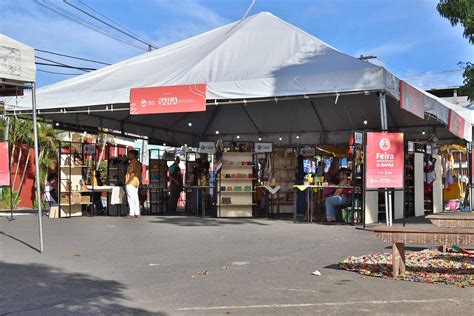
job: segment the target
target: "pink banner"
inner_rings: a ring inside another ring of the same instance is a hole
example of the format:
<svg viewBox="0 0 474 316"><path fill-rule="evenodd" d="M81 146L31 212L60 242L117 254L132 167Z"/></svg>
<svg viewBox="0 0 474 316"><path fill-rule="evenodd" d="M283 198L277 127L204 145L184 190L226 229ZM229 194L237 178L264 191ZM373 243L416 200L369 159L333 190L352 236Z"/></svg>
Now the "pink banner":
<svg viewBox="0 0 474 316"><path fill-rule="evenodd" d="M366 189L391 188L404 188L404 181L403 177L404 173L404 137L403 133L379 133L367 132L366 161Z"/></svg>
<svg viewBox="0 0 474 316"><path fill-rule="evenodd" d="M132 88L130 91L130 115L151 114L168 113L191 112L206 111L206 84L193 84L191 85L184 85L157 87L139 88Z"/></svg>
<svg viewBox="0 0 474 316"><path fill-rule="evenodd" d="M453 110L449 110L448 129L451 133L460 138L463 139L464 137L465 120L458 114L454 111Z"/></svg>
<svg viewBox="0 0 474 316"><path fill-rule="evenodd" d="M8 142L0 142L0 186L10 186L10 181L9 160L9 153Z"/></svg>
<svg viewBox="0 0 474 316"><path fill-rule="evenodd" d="M424 119L424 111L425 95L421 92L415 88L400 79L400 107L405 110L419 117L419 118Z"/></svg>

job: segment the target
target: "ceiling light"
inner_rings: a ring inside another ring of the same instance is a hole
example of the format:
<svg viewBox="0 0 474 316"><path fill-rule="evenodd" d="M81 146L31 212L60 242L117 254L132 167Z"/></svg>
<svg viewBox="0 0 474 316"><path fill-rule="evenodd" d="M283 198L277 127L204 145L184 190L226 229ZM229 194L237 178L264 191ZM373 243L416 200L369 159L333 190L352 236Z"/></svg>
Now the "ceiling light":
<svg viewBox="0 0 474 316"><path fill-rule="evenodd" d="M215 133L217 136L219 134L219 130L216 130Z"/></svg>
<svg viewBox="0 0 474 316"><path fill-rule="evenodd" d="M296 139L299 139L301 137L298 135L296 135Z"/></svg>
<svg viewBox="0 0 474 316"><path fill-rule="evenodd" d="M425 135L427 133L424 131L422 131L422 135Z"/></svg>
<svg viewBox="0 0 474 316"><path fill-rule="evenodd" d="M263 139L260 137L257 139L260 141Z"/></svg>
<svg viewBox="0 0 474 316"><path fill-rule="evenodd" d="M282 137L279 137L279 141L282 141Z"/></svg>
<svg viewBox="0 0 474 316"><path fill-rule="evenodd" d="M240 136L238 135L235 137L238 139L240 139Z"/></svg>
<svg viewBox="0 0 474 316"><path fill-rule="evenodd" d="M191 127L193 125L192 122L188 122L188 126Z"/></svg>
<svg viewBox="0 0 474 316"><path fill-rule="evenodd" d="M364 125L367 125L368 123L367 119L366 121L365 119L363 122Z"/></svg>
<svg viewBox="0 0 474 316"><path fill-rule="evenodd" d="M166 143L163 143L163 146L166 146Z"/></svg>

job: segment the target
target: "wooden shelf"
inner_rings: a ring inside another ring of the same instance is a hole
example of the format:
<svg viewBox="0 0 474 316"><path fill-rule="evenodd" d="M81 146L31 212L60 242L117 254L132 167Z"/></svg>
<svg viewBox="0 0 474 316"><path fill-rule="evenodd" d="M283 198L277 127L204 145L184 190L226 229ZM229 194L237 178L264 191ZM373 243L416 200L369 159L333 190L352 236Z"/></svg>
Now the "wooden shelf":
<svg viewBox="0 0 474 316"><path fill-rule="evenodd" d="M254 193L257 191L217 191L220 193Z"/></svg>
<svg viewBox="0 0 474 316"><path fill-rule="evenodd" d="M222 165L222 168L241 168L250 167L254 167L257 165Z"/></svg>
<svg viewBox="0 0 474 316"><path fill-rule="evenodd" d="M249 206L254 206L257 204L217 204L217 206L224 207L228 206L231 207L238 206L236 207Z"/></svg>

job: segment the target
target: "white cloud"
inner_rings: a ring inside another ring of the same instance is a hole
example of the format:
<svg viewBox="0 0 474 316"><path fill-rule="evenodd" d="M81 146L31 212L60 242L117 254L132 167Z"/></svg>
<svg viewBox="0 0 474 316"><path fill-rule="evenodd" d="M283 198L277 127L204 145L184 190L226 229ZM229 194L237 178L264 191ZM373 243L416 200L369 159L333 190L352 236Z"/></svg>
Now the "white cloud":
<svg viewBox="0 0 474 316"><path fill-rule="evenodd" d="M231 22L229 20L223 17L215 11L201 4L196 0L183 0L179 1L179 5L176 5L176 2L164 0L155 0L154 2L158 10L165 10L174 16L175 22L163 25L160 25L159 29L153 32L152 37L157 44L161 45L165 45L194 36Z"/></svg>
<svg viewBox="0 0 474 316"><path fill-rule="evenodd" d="M411 50L416 46L417 42L388 42L378 46L370 48L360 50L356 52L356 56L363 55L375 55L378 57L385 57L399 54L407 52Z"/></svg>
<svg viewBox="0 0 474 316"><path fill-rule="evenodd" d="M0 32L35 48L93 59L109 63L114 63L146 52L118 41L117 41L57 14L39 5L33 1L23 0L19 1L11 0L0 0ZM147 34L142 34L138 32L140 36L158 44L162 46L178 41L222 25L228 22L216 12L202 5L198 1L184 0L177 5L177 1L155 1L159 13L168 12L172 17L176 16L175 22L164 25L159 23L157 31L152 31ZM38 82L40 86L68 78L64 76L49 75L42 73L38 73ZM62 57L40 54L44 57L49 57L57 61L79 66L100 67L100 66L75 60L60 58ZM52 71L76 73L80 71L57 68L40 66L38 67ZM55 0L53 3L59 6L63 3ZM125 4L118 10L127 10Z"/></svg>
<svg viewBox="0 0 474 316"><path fill-rule="evenodd" d="M463 78L462 75L462 69L459 69L459 71L450 71L438 72L430 71L417 75L409 76L402 78L411 84L424 89L437 88L453 86L458 86L462 85Z"/></svg>

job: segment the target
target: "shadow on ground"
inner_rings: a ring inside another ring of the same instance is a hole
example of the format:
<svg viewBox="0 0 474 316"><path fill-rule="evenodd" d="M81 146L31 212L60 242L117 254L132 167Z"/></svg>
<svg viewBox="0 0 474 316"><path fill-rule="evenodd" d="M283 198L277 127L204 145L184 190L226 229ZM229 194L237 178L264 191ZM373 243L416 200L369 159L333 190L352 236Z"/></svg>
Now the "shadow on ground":
<svg viewBox="0 0 474 316"><path fill-rule="evenodd" d="M152 220L149 222L154 223L167 224L181 226L215 226L238 225L252 225L267 226L270 225L261 221L255 220L248 218L241 218L231 219L194 217L182 217L178 216L172 217L164 216L162 217L155 217L156 220Z"/></svg>
<svg viewBox="0 0 474 316"><path fill-rule="evenodd" d="M17 264L0 262L1 285L0 290L0 315L30 314L34 315L41 314L82 314L87 315L91 314L158 315L165 315L165 313L150 312L143 309L125 306L125 297L122 292L127 289L124 285L116 281L100 279L86 274L67 272L61 269L39 264Z"/></svg>

